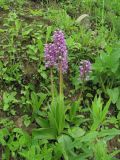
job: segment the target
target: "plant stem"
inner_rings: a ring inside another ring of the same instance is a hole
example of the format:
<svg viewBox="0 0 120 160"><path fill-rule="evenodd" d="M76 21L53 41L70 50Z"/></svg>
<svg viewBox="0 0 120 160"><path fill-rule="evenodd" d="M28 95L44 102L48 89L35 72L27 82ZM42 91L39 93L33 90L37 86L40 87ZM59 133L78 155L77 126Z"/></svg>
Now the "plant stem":
<svg viewBox="0 0 120 160"><path fill-rule="evenodd" d="M53 68L51 68L50 71L51 83L51 88L52 100L54 99L54 86L53 73Z"/></svg>
<svg viewBox="0 0 120 160"><path fill-rule="evenodd" d="M59 91L60 95L63 95L63 78L62 69L62 65L60 61L59 66Z"/></svg>

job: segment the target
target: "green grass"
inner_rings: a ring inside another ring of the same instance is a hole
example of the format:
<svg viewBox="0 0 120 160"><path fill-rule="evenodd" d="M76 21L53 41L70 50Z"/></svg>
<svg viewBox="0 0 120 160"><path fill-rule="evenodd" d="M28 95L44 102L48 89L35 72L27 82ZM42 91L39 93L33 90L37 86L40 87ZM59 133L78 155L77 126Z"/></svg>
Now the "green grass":
<svg viewBox="0 0 120 160"><path fill-rule="evenodd" d="M119 147L120 123L120 57L119 53L120 47L119 32L120 24L120 0L74 0L64 1L62 0L57 2L53 1L39 1L35 2L26 0L22 0L12 1L2 0L0 3L0 87L0 159L5 160L62 160L89 160L93 159L98 160L115 160L120 158L120 145ZM63 75L63 80L64 98L59 96L59 72L55 69L53 70L54 80L54 91L55 99L53 103L51 96L50 70L45 68L44 55L44 45L53 41L53 32L59 28L64 32L68 51L68 69L67 73ZM89 60L92 64L92 70L88 81L83 82L80 78L79 68L81 60ZM77 18L84 14L89 14L88 20L84 19L79 23L76 22Z"/></svg>

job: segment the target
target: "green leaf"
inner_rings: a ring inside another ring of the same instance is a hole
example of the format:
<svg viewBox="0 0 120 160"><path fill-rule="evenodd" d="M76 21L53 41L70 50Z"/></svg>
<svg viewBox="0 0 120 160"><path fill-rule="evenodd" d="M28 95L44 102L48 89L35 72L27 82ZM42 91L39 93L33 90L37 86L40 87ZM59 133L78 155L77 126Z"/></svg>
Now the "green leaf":
<svg viewBox="0 0 120 160"><path fill-rule="evenodd" d="M118 88L108 89L107 88L107 92L111 99L113 104L115 104L117 102L120 92L119 93L119 88L117 87Z"/></svg>
<svg viewBox="0 0 120 160"><path fill-rule="evenodd" d="M56 137L56 131L54 129L50 128L38 128L40 129L35 129L32 131L32 135L34 139L55 139Z"/></svg>
<svg viewBox="0 0 120 160"><path fill-rule="evenodd" d="M45 100L46 96L46 94L42 93L38 94L34 92L32 92L31 95L31 105L33 109L34 114L35 113L38 113L39 110L42 105L44 100Z"/></svg>
<svg viewBox="0 0 120 160"><path fill-rule="evenodd" d="M53 129L57 130L58 134L59 134L63 131L65 124L65 111L64 100L63 96L59 96L55 97L51 104L50 109L50 111L48 115L50 123L51 128L55 128Z"/></svg>
<svg viewBox="0 0 120 160"><path fill-rule="evenodd" d="M112 156L111 158L109 154L108 156L107 146L105 142L101 140L99 141L95 144L93 145L93 149L95 157L95 160L112 160Z"/></svg>
<svg viewBox="0 0 120 160"><path fill-rule="evenodd" d="M42 127L45 128L49 128L49 121L45 118L39 117L35 117L36 122Z"/></svg>
<svg viewBox="0 0 120 160"><path fill-rule="evenodd" d="M111 102L111 98L107 103L105 107L103 108L101 120L102 122L104 120L108 112L109 107Z"/></svg>
<svg viewBox="0 0 120 160"><path fill-rule="evenodd" d="M113 128L111 129L105 129L101 131L99 135L102 137L109 135L112 136L120 135L120 130Z"/></svg>
<svg viewBox="0 0 120 160"><path fill-rule="evenodd" d="M38 41L38 48L40 52L40 56L42 59L43 55L44 51L43 53L44 49L43 43L41 39L38 39L37 43Z"/></svg>
<svg viewBox="0 0 120 160"><path fill-rule="evenodd" d="M24 125L27 127L30 125L31 121L29 116L28 115L24 115Z"/></svg>
<svg viewBox="0 0 120 160"><path fill-rule="evenodd" d="M46 44L48 41L52 31L52 27L50 26L47 27L46 40Z"/></svg>
<svg viewBox="0 0 120 160"><path fill-rule="evenodd" d="M0 142L3 146L6 145L6 142L4 138L6 138L4 137L9 135L9 132L7 128L4 128L0 130Z"/></svg>
<svg viewBox="0 0 120 160"><path fill-rule="evenodd" d="M80 107L80 100L76 100L78 101L73 102L70 108L70 120L74 120L72 119L75 118L77 112L79 107Z"/></svg>
<svg viewBox="0 0 120 160"><path fill-rule="evenodd" d="M120 94L116 103L116 107L117 105L118 110L120 110Z"/></svg>
<svg viewBox="0 0 120 160"><path fill-rule="evenodd" d="M16 97L15 99L16 93L17 92L10 92L12 93L4 92L3 97L3 110L6 111L7 111L10 106L10 104L15 103L17 102Z"/></svg>
<svg viewBox="0 0 120 160"><path fill-rule="evenodd" d="M85 132L82 128L76 127L73 128L68 130L69 135L73 137L74 138L78 138L84 135L85 133Z"/></svg>
<svg viewBox="0 0 120 160"><path fill-rule="evenodd" d="M60 148L65 160L71 160L75 159L76 155L74 152L74 147L72 141L72 139L67 135L60 135L62 136L58 137L58 143L59 143L61 147Z"/></svg>
<svg viewBox="0 0 120 160"><path fill-rule="evenodd" d="M81 142L89 142L90 143L96 139L98 135L98 132L96 131L90 131L90 132L86 134L81 138Z"/></svg>

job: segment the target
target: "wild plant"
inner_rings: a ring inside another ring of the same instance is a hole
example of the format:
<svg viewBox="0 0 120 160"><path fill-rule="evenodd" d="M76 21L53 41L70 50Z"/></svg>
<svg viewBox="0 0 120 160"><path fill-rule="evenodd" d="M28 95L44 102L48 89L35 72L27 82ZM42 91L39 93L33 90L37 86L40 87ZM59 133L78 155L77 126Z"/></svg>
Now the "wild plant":
<svg viewBox="0 0 120 160"><path fill-rule="evenodd" d="M53 43L49 44L46 45L45 50L45 57L46 67L49 67L51 71L51 85L52 101L50 109L49 116L50 126L55 129L56 129L57 133L59 134L63 131L65 123L65 108L64 103L63 86L63 73L65 73L66 72L68 67L67 56L67 49L65 40L64 35L64 33L60 30L58 30L54 32L53 37ZM53 67L55 67L58 69L59 75L59 95L57 96L54 95L54 87L53 72Z"/></svg>

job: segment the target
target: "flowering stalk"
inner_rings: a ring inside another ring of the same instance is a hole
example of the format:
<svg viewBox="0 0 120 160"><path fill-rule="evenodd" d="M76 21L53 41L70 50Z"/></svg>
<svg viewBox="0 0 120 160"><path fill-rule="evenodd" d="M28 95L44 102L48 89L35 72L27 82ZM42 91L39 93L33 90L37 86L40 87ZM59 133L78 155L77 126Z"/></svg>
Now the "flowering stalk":
<svg viewBox="0 0 120 160"><path fill-rule="evenodd" d="M51 88L52 100L54 100L54 85L53 72L53 68L51 68L50 71L51 83Z"/></svg>
<svg viewBox="0 0 120 160"><path fill-rule="evenodd" d="M47 68L51 68L51 87L52 97L54 97L54 93L52 92L54 92L53 77L52 69L53 67L57 67L59 72L59 83L60 83L59 85L60 95L64 94L63 93L63 76L62 74L67 71L68 68L67 53L66 40L65 42L64 33L60 30L58 30L54 32L53 37L53 43L46 44L45 47L45 64Z"/></svg>
<svg viewBox="0 0 120 160"><path fill-rule="evenodd" d="M60 61L59 66L59 92L61 97L63 94L63 78L62 69L62 65Z"/></svg>
<svg viewBox="0 0 120 160"><path fill-rule="evenodd" d="M56 30L58 31L55 31L53 35L53 39L56 49L56 58L58 63L59 77L59 89L60 95L63 95L63 73L67 71L68 66L67 55L67 49L65 40L64 35L64 33L60 30Z"/></svg>
<svg viewBox="0 0 120 160"><path fill-rule="evenodd" d="M67 71L68 66L67 57L67 49L65 40L63 32L60 30L58 30L54 32L53 39L53 43L46 44L45 49L45 64L47 68L50 68L51 83L51 87L52 99L53 99L51 104L51 108L49 114L49 119L51 126L51 127L56 129L58 135L62 132L65 126L65 109L64 105L63 88L63 73ZM59 72L59 96L54 97L54 91L53 74L53 67L57 67L57 68Z"/></svg>

